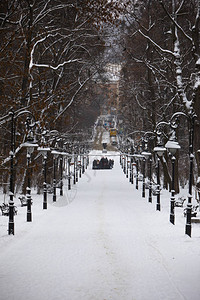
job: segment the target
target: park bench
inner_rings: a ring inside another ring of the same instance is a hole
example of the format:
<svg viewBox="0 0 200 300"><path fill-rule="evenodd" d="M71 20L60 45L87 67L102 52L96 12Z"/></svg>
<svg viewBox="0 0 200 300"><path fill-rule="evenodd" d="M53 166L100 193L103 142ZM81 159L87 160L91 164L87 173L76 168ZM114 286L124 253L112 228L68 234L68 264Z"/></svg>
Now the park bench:
<svg viewBox="0 0 200 300"><path fill-rule="evenodd" d="M197 215L197 210L199 206L200 205L195 205L197 206L192 206L191 217L196 217ZM184 216L188 215L187 214L187 208L185 208L184 211Z"/></svg>
<svg viewBox="0 0 200 300"><path fill-rule="evenodd" d="M179 197L176 201L175 199L175 206L178 207L183 207L183 205L186 200L187 199L183 197Z"/></svg>
<svg viewBox="0 0 200 300"><path fill-rule="evenodd" d="M8 216L9 214L9 205L4 203L1 205L0 204L0 208L2 212L2 215ZM17 209L15 205L14 207L14 213L16 216L17 213Z"/></svg>
<svg viewBox="0 0 200 300"><path fill-rule="evenodd" d="M21 196L19 196L18 199L19 199L21 203L21 207L26 206L27 206L27 200L25 196L23 195Z"/></svg>
<svg viewBox="0 0 200 300"><path fill-rule="evenodd" d="M21 203L21 207L26 206L27 206L27 197L23 195L21 196L19 196L18 199L19 199ZM31 203L32 205L32 200Z"/></svg>

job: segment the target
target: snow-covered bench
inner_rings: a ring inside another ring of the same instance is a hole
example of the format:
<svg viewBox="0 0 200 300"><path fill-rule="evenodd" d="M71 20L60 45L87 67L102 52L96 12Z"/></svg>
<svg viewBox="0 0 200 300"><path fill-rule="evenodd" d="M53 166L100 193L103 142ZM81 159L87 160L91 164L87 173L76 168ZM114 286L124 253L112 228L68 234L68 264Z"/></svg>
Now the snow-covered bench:
<svg viewBox="0 0 200 300"><path fill-rule="evenodd" d="M197 215L197 210L199 206L200 205L195 205L197 206L192 206L191 217L196 217ZM184 211L184 216L188 215L187 214L187 208L185 208Z"/></svg>
<svg viewBox="0 0 200 300"><path fill-rule="evenodd" d="M21 203L21 207L26 206L27 206L27 201L26 197L22 195L23 196L19 196L18 199L19 199Z"/></svg>
<svg viewBox="0 0 200 300"><path fill-rule="evenodd" d="M179 197L176 201L175 199L175 206L178 207L183 207L183 205L186 200L187 199L183 197Z"/></svg>
<svg viewBox="0 0 200 300"><path fill-rule="evenodd" d="M0 208L2 212L2 215L8 216L9 214L9 205L7 204L2 203L4 204L0 205ZM14 213L16 216L17 213L17 209L15 205L14 207Z"/></svg>

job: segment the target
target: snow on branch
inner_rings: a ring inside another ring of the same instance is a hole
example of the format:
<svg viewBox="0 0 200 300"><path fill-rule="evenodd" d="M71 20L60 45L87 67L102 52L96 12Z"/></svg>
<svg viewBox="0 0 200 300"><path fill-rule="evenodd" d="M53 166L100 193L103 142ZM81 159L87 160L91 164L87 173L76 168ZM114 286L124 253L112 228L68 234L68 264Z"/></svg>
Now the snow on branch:
<svg viewBox="0 0 200 300"><path fill-rule="evenodd" d="M75 62L81 62L81 60L79 59L72 59L74 60L69 60L65 61L62 63L61 63L54 67L54 66L47 64L32 64L32 66L38 67L49 68L55 70L60 69L58 68L62 67L67 64Z"/></svg>
<svg viewBox="0 0 200 300"><path fill-rule="evenodd" d="M169 50L165 49L164 49L160 46L148 36L146 35L139 29L138 32L147 39L157 48L162 52L165 53L169 54L173 56L175 56L173 52Z"/></svg>
<svg viewBox="0 0 200 300"><path fill-rule="evenodd" d="M49 64L38 64L33 62L33 57L35 49L38 44L43 42L49 37L54 37L55 35L50 34L46 36L35 42L35 43L32 48L31 52L30 57L29 72L31 72L31 68L32 70L33 66L38 67L49 68L55 70L60 69L58 68L65 66L63 65L71 63L76 62L81 62L81 60L79 59L73 59L65 61L64 62L57 65L58 66L53 66Z"/></svg>
<svg viewBox="0 0 200 300"><path fill-rule="evenodd" d="M169 13L165 6L166 5L164 5L162 0L159 0L159 1L165 12L170 19L174 24L182 33L192 44L194 46L193 40L183 29L176 21ZM182 3L180 6L181 8L181 5L182 5L184 1Z"/></svg>

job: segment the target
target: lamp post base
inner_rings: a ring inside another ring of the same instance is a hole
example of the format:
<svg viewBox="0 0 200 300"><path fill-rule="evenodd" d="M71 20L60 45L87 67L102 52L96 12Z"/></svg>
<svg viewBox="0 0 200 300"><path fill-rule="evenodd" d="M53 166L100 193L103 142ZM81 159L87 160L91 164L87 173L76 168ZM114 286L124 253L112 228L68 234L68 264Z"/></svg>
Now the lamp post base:
<svg viewBox="0 0 200 300"><path fill-rule="evenodd" d="M191 237L191 228L192 230L191 221L192 205L191 203L188 203L187 208L186 221L185 234L186 234Z"/></svg>
<svg viewBox="0 0 200 300"><path fill-rule="evenodd" d="M160 211L161 209L161 207L159 203L156 205L156 210Z"/></svg>
<svg viewBox="0 0 200 300"><path fill-rule="evenodd" d="M192 228L191 224L186 224L185 234L187 234L190 238L191 236L191 228Z"/></svg>
<svg viewBox="0 0 200 300"><path fill-rule="evenodd" d="M32 222L32 213L31 212L27 212L27 222Z"/></svg>
<svg viewBox="0 0 200 300"><path fill-rule="evenodd" d="M175 215L174 214L170 214L170 221L174 226L175 224Z"/></svg>
<svg viewBox="0 0 200 300"><path fill-rule="evenodd" d="M11 234L14 235L14 222L9 222L8 234L11 235Z"/></svg>

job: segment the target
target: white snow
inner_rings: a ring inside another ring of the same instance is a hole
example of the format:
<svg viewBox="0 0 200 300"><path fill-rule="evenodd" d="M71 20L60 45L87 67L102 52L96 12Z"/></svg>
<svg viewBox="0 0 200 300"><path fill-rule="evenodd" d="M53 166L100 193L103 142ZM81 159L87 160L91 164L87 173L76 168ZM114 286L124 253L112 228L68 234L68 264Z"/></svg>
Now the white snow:
<svg viewBox="0 0 200 300"><path fill-rule="evenodd" d="M91 166L94 156L102 156L102 152L93 151L90 160L90 165L84 174L76 185L72 185L72 189L67 191L67 181L64 186L64 197L57 196L57 202L52 203L52 195L48 194L48 210L42 210L42 195L37 195L32 191L33 204L32 208L33 216L33 222L26 223L26 207L21 207L16 198L15 203L18 207L18 214L15 218L15 236L7 235L8 217L0 216L0 299L5 300L64 300L143 300L178 299L198 300L200 293L200 223L192 223L192 239L185 235L185 219L183 215L183 208L176 208L176 225L169 224L169 205L170 193L166 191L161 191L161 212L156 211L156 197L153 197L153 203L148 203L148 190L146 190L146 198L141 198L141 181L138 190L135 189L135 181L132 186L125 176L119 164L119 157L110 152L106 153L115 161L113 170L92 170ZM3 202L3 194L0 201Z"/></svg>

